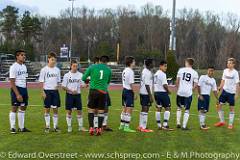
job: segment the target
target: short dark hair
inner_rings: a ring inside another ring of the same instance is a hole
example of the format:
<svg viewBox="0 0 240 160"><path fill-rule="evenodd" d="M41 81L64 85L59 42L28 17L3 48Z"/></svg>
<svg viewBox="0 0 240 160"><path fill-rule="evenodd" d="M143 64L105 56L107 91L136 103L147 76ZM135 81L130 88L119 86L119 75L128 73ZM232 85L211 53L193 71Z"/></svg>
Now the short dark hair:
<svg viewBox="0 0 240 160"><path fill-rule="evenodd" d="M104 55L100 57L100 61L104 63L108 63L109 61L109 57L105 55Z"/></svg>
<svg viewBox="0 0 240 160"><path fill-rule="evenodd" d="M189 65L193 66L194 63L194 59L192 58L186 58L185 61L188 62Z"/></svg>
<svg viewBox="0 0 240 160"><path fill-rule="evenodd" d="M53 56L53 58L57 58L57 54L54 52L49 52L48 55L48 59L52 58Z"/></svg>
<svg viewBox="0 0 240 160"><path fill-rule="evenodd" d="M70 64L72 67L72 64L76 64L79 63L75 60L71 60Z"/></svg>
<svg viewBox="0 0 240 160"><path fill-rule="evenodd" d="M215 67L213 66L208 66L208 69L215 69Z"/></svg>
<svg viewBox="0 0 240 160"><path fill-rule="evenodd" d="M236 64L236 59L234 58L228 58L228 61L230 61L234 64Z"/></svg>
<svg viewBox="0 0 240 160"><path fill-rule="evenodd" d="M15 57L16 57L20 55L20 53L24 52L24 53L26 52L22 49L18 49L20 50L16 50L15 53Z"/></svg>
<svg viewBox="0 0 240 160"><path fill-rule="evenodd" d="M98 57L94 57L94 61L93 59L94 64L100 61L100 58Z"/></svg>
<svg viewBox="0 0 240 160"><path fill-rule="evenodd" d="M134 57L130 56L128 56L125 58L125 62L126 66L130 67L129 66L133 63L134 59L135 61Z"/></svg>
<svg viewBox="0 0 240 160"><path fill-rule="evenodd" d="M163 60L161 61L160 61L159 65L162 66L168 63L166 62L168 61Z"/></svg>
<svg viewBox="0 0 240 160"><path fill-rule="evenodd" d="M148 67L152 64L153 64L153 59L149 58L145 60L145 64L147 68Z"/></svg>

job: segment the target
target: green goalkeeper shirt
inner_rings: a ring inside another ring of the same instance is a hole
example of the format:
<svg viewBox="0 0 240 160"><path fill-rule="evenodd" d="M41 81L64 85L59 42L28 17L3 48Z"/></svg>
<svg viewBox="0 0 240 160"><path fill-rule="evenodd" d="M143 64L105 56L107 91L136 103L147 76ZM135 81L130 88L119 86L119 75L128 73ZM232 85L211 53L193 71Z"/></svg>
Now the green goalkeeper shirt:
<svg viewBox="0 0 240 160"><path fill-rule="evenodd" d="M85 82L90 75L90 89L94 89L103 91L107 92L108 86L111 80L111 77L112 73L110 68L105 64L96 64L89 67L84 74L82 78L83 82L84 80Z"/></svg>

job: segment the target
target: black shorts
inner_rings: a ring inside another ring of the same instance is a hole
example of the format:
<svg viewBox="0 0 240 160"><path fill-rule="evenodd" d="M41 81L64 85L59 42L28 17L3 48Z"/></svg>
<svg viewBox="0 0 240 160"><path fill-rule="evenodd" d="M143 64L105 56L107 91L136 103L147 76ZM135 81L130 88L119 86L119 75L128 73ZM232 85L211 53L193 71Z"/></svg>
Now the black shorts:
<svg viewBox="0 0 240 160"><path fill-rule="evenodd" d="M111 101L109 93L107 93L106 96L106 102L105 106L106 104L105 108L108 109L108 107L112 106L111 105Z"/></svg>
<svg viewBox="0 0 240 160"><path fill-rule="evenodd" d="M172 106L171 105L171 104L169 96L167 92L155 92L154 95L157 106L158 107L162 108L161 107L167 108Z"/></svg>
<svg viewBox="0 0 240 160"><path fill-rule="evenodd" d="M10 92L11 96L11 102L12 106L18 107L21 106L23 107L26 106L24 107L28 106L28 93L27 88L17 87L18 92L19 92L23 99L23 102L20 102L18 101L16 96L13 90L11 88L11 94Z"/></svg>
<svg viewBox="0 0 240 160"><path fill-rule="evenodd" d="M56 108L60 107L61 103L60 105L60 96L58 90L44 90L45 94L46 94L46 98L44 100L44 107L47 108Z"/></svg>
<svg viewBox="0 0 240 160"><path fill-rule="evenodd" d="M150 97L149 95L144 95L140 94L140 103L142 107L150 107L151 106Z"/></svg>
<svg viewBox="0 0 240 160"><path fill-rule="evenodd" d="M88 100L88 107L92 109L104 110L106 106L106 93L104 93L95 89L90 89Z"/></svg>
<svg viewBox="0 0 240 160"><path fill-rule="evenodd" d="M126 89L124 88L122 92L122 106L127 107L134 107L134 92L131 90Z"/></svg>
<svg viewBox="0 0 240 160"><path fill-rule="evenodd" d="M82 105L81 94L74 95L67 93L66 92L65 103L65 109L68 110L76 109L78 110L82 110Z"/></svg>

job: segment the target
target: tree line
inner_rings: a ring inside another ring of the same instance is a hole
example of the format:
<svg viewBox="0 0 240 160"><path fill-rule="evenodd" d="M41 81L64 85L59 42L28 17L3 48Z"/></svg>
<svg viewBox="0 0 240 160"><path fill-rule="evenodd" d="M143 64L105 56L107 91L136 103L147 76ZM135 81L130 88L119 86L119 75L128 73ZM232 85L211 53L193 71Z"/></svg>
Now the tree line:
<svg viewBox="0 0 240 160"><path fill-rule="evenodd" d="M145 57L152 58L158 61L167 57L169 46L171 14L160 6L148 3L137 10L134 6L122 7L115 9L107 9L97 10L84 7L78 8L74 8L73 23L73 39L72 56L80 57L82 62L87 60L88 54L92 57L106 54L110 56L112 60L116 60L117 43L120 43L120 61L122 62L125 56L130 55L136 57L137 61L142 62ZM198 10L188 9L180 9L177 11L176 28L176 32L177 42L175 54L177 62L181 65L186 57L193 57L196 61L195 68L205 68L209 65L212 65L219 69L224 68L228 57L240 58L240 37L239 32L240 22L239 17L231 13L219 15L211 12L205 12L203 13ZM71 9L61 10L59 17L45 17L38 15L32 15L28 10L21 15L16 7L8 6L0 12L0 51L5 52L11 52L16 48L22 48L26 49L31 60L38 60L41 55L45 55L50 51L60 52L60 47L64 44L69 45L70 39L70 23Z"/></svg>

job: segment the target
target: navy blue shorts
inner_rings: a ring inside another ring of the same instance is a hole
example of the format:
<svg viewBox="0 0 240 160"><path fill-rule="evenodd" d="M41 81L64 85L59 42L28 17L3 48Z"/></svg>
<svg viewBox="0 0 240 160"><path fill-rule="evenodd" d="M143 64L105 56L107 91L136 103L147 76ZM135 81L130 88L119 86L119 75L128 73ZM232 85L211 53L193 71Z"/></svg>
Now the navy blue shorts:
<svg viewBox="0 0 240 160"><path fill-rule="evenodd" d="M132 90L128 90L124 88L122 92L122 106L129 107L134 107L134 92Z"/></svg>
<svg viewBox="0 0 240 160"><path fill-rule="evenodd" d="M171 107L171 104L169 96L167 92L155 92L154 95L155 100L158 107L160 106L165 108L170 107Z"/></svg>
<svg viewBox="0 0 240 160"><path fill-rule="evenodd" d="M111 107L111 100L108 92L106 95L106 110L110 105Z"/></svg>
<svg viewBox="0 0 240 160"><path fill-rule="evenodd" d="M203 111L208 112L209 111L210 97L209 95L202 95L204 99L205 100L200 100L198 97L198 111L201 110L205 110Z"/></svg>
<svg viewBox="0 0 240 160"><path fill-rule="evenodd" d="M140 103L142 107L146 107L144 106L150 107L151 105L150 99L149 95L144 95L140 94Z"/></svg>
<svg viewBox="0 0 240 160"><path fill-rule="evenodd" d="M192 100L192 96L188 97L184 97L177 95L177 101L176 99L177 103L177 106L180 108L185 107L186 110L190 110Z"/></svg>
<svg viewBox="0 0 240 160"><path fill-rule="evenodd" d="M235 94L233 94L229 93L224 90L223 90L219 98L219 103L222 104L227 103L225 102L229 103L230 106L235 106Z"/></svg>
<svg viewBox="0 0 240 160"><path fill-rule="evenodd" d="M81 94L73 95L72 95L68 93L66 93L65 100L65 109L68 110L76 109L78 110L82 110L82 105Z"/></svg>
<svg viewBox="0 0 240 160"><path fill-rule="evenodd" d="M11 105L17 107L21 106L24 107L28 106L28 93L27 88L17 87L18 92L19 92L23 99L23 102L20 102L18 101L16 96L13 90L11 88L10 96L11 94Z"/></svg>
<svg viewBox="0 0 240 160"><path fill-rule="evenodd" d="M60 105L60 96L58 90L44 90L44 91L46 95L46 97L44 101L44 106L45 108L49 108L53 107L52 108L56 107L60 107L61 103Z"/></svg>

